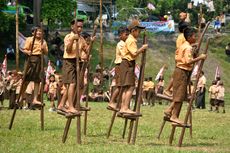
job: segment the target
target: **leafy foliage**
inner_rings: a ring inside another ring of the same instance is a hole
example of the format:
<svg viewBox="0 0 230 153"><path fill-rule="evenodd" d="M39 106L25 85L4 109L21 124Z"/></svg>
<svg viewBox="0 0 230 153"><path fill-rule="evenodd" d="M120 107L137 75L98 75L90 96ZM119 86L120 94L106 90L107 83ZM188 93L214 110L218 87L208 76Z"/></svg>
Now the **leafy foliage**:
<svg viewBox="0 0 230 153"><path fill-rule="evenodd" d="M73 17L72 12L74 12L74 8L76 8L76 1L66 0L51 0L47 1L43 1L42 8L42 17L43 19L47 19L48 21L49 26L53 27L54 28L58 26L55 23L56 20L61 21L64 26L69 25L69 23Z"/></svg>

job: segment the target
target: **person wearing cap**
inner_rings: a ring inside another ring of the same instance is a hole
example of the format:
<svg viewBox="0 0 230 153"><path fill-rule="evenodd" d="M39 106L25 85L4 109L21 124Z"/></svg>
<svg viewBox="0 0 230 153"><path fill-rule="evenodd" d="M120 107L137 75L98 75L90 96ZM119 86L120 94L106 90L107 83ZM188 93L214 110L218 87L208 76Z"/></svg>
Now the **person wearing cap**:
<svg viewBox="0 0 230 153"><path fill-rule="evenodd" d="M62 69L63 77L63 82L67 90L64 92L60 102L58 106L58 110L68 113L76 114L79 112L73 107L74 101L74 95L76 87L76 78L77 72L76 67L76 61L77 53L79 53L79 58L80 62L88 60L88 53L89 47L86 42L84 38L80 35L83 29L83 20L72 20L71 23L71 32L65 36L64 41L64 46L63 65ZM67 100L68 102L69 107L67 108L64 107L66 102ZM81 83L79 87L83 89L82 84ZM77 41L78 43L78 51L77 48ZM81 64L80 66L80 73L81 71ZM92 42L94 39L96 38L92 38Z"/></svg>
<svg viewBox="0 0 230 153"><path fill-rule="evenodd" d="M120 69L121 85L123 89L122 98L122 102L120 112L123 113L134 114L136 113L129 109L129 107L130 101L132 97L132 94L135 88L135 72L134 74L135 66L135 60L137 59L138 55L142 53L148 48L148 44L146 44L142 45L142 47L138 49L137 44L137 38L139 37L141 30L145 28L141 26L138 20L133 20L131 24L130 24L128 28L130 31L130 33L128 37L125 42L125 45L121 53L122 59L122 61L120 65Z"/></svg>
<svg viewBox="0 0 230 153"><path fill-rule="evenodd" d="M48 47L46 41L43 39L42 41L43 29L40 28L42 27L33 27L32 30L32 35L34 36L29 37L26 39L23 51L26 55L28 55L29 64L28 65L28 71L25 78L25 82L23 85L22 89L22 93L24 93L29 82L32 81L34 82L34 97L31 104L33 105L37 105L41 106L41 102L38 99L38 94L41 80L40 75L42 71L41 68L41 55L44 54L48 54ZM35 36L35 39L34 44L32 47L33 40ZM35 33L35 29L36 31L36 36ZM31 51L32 48L32 53Z"/></svg>
<svg viewBox="0 0 230 153"><path fill-rule="evenodd" d="M225 107L224 102L225 90L224 86L223 81L220 81L218 86L217 87L217 97L216 110L218 114L219 112L219 107L222 107L223 109L223 113L225 113Z"/></svg>
<svg viewBox="0 0 230 153"><path fill-rule="evenodd" d="M117 97L119 94L121 85L120 76L120 65L122 61L121 53L125 45L125 42L129 34L129 32L127 28L128 27L120 27L118 30L118 32L120 40L117 44L116 49L116 57L114 63L116 64L115 69L115 76L114 76L116 84L115 82L116 89L112 92L112 95L110 101L108 105L108 107L111 107L112 109L116 109L116 106L115 101Z"/></svg>

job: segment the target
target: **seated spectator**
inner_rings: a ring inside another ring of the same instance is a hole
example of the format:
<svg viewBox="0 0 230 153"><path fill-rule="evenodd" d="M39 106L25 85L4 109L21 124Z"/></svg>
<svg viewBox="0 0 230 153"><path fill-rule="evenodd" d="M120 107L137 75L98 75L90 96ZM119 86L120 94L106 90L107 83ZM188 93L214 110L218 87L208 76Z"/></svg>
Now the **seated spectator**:
<svg viewBox="0 0 230 153"><path fill-rule="evenodd" d="M7 49L7 54L6 52L7 56L7 59L12 60L16 59L15 58L15 52L12 46L13 45L9 45L9 47Z"/></svg>

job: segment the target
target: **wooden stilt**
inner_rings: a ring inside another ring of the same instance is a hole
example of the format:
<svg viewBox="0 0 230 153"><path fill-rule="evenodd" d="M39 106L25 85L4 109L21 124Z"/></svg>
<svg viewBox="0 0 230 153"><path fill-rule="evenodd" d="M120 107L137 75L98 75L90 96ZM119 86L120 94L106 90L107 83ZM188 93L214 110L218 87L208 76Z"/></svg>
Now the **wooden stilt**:
<svg viewBox="0 0 230 153"><path fill-rule="evenodd" d="M128 120L126 117L125 120L124 127L122 137L124 140L126 131Z"/></svg>
<svg viewBox="0 0 230 153"><path fill-rule="evenodd" d="M108 130L107 137L108 139L109 137L111 133L111 132L114 122L117 112L115 111L114 111L112 116L110 125Z"/></svg>
<svg viewBox="0 0 230 153"><path fill-rule="evenodd" d="M65 143L66 141L69 129L72 119L73 118L68 118L66 124L64 131L63 137L62 138L62 142Z"/></svg>
<svg viewBox="0 0 230 153"><path fill-rule="evenodd" d="M40 99L42 106L40 112L41 129L42 130L44 130L44 107L43 103L44 105L43 99L44 85L45 81L44 72L44 56L42 52L41 57L41 78L40 93ZM41 21L42 36L41 47L43 44L43 38L44 34L43 31L43 24Z"/></svg>
<svg viewBox="0 0 230 153"><path fill-rule="evenodd" d="M24 71L22 82L22 86L21 84L19 95L16 101L16 103L14 107L13 113L10 121L9 128L11 131L13 124L16 114L17 108L21 97L24 91L22 90L25 90L28 84L28 82L27 84L25 80L26 76L27 72L28 74L29 64L29 59L27 59L26 64ZM33 37L31 48L31 51L30 51L32 55L35 39L35 37ZM34 34L35 36L37 33L37 29L35 29ZM30 58L29 55L28 58Z"/></svg>
<svg viewBox="0 0 230 153"><path fill-rule="evenodd" d="M131 140L133 128L134 120L133 118L131 121L130 119L130 124L128 136L127 141L128 145L129 144Z"/></svg>
<svg viewBox="0 0 230 153"><path fill-rule="evenodd" d="M163 119L163 121L161 125L159 133L157 137L157 139L160 139L160 137L166 122L167 121Z"/></svg>
<svg viewBox="0 0 230 153"><path fill-rule="evenodd" d="M176 126L172 126L172 128L169 140L169 144L172 145L173 140L175 132Z"/></svg>

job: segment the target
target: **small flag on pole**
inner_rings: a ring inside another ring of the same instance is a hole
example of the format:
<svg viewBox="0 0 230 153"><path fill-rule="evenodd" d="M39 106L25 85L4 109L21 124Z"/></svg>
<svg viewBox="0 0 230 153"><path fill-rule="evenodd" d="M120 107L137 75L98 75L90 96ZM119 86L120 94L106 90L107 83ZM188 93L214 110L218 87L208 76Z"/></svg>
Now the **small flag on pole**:
<svg viewBox="0 0 230 153"><path fill-rule="evenodd" d="M50 75L53 74L54 74L55 70L51 65L50 59L48 62L48 66L46 72L46 80L48 80Z"/></svg>
<svg viewBox="0 0 230 153"><path fill-rule="evenodd" d="M218 65L216 68L215 77L215 79L216 81L219 76L220 78L220 70Z"/></svg>
<svg viewBox="0 0 230 153"><path fill-rule="evenodd" d="M2 72L4 76L5 77L6 77L7 69L7 57L6 54L3 62L2 65Z"/></svg>
<svg viewBox="0 0 230 153"><path fill-rule="evenodd" d="M23 34L19 32L19 39L18 37L19 41L18 39L19 45L19 50L22 51L23 51L24 46L25 44L26 38Z"/></svg>
<svg viewBox="0 0 230 153"><path fill-rule="evenodd" d="M163 76L164 68L165 70L165 64L160 70L157 75L155 79L156 82L160 77L161 76Z"/></svg>
<svg viewBox="0 0 230 153"><path fill-rule="evenodd" d="M148 3L147 6L148 9L151 10L155 10L156 9L154 5L152 3Z"/></svg>

